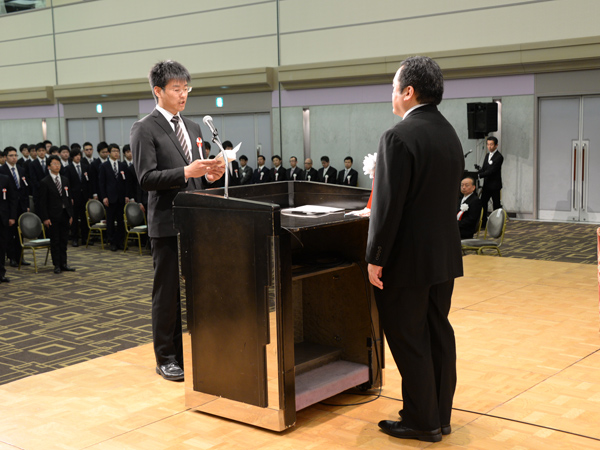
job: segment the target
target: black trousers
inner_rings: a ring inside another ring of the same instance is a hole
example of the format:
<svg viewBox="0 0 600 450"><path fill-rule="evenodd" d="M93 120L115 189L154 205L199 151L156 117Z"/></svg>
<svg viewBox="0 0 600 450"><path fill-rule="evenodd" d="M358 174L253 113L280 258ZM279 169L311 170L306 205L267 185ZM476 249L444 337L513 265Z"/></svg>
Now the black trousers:
<svg viewBox="0 0 600 450"><path fill-rule="evenodd" d="M456 350L454 332L448 319L454 282L453 280L436 285L419 287L393 287L385 286L383 290L374 288L380 319L392 354L402 377L402 392L403 406L402 421L406 426L419 430L429 431L450 424L452 405L456 384Z"/></svg>
<svg viewBox="0 0 600 450"><path fill-rule="evenodd" d="M4 226L4 225L0 220L0 277L4 277L6 273L5 264L6 255L6 251L8 236L8 227Z"/></svg>
<svg viewBox="0 0 600 450"><path fill-rule="evenodd" d="M63 267L67 265L67 247L70 227L69 222L70 217L66 209L63 209L62 215L50 219L52 224L47 230L47 234L50 239L51 247L51 254L54 267Z"/></svg>
<svg viewBox="0 0 600 450"><path fill-rule="evenodd" d="M107 236L109 241L112 245L119 246L124 244L124 211L125 201L123 200L122 202L110 203L106 211L107 217Z"/></svg>
<svg viewBox="0 0 600 450"><path fill-rule="evenodd" d="M484 184L484 187L482 188L481 199L482 205L484 212L482 220L482 230L484 229L487 222L488 210L488 204L491 197L493 204L493 210L491 211L501 208L501 189L495 190L490 189L486 189Z"/></svg>
<svg viewBox="0 0 600 450"><path fill-rule="evenodd" d="M150 238L154 269L154 277L152 297L152 323L154 348L157 364L161 365L176 362L183 368L182 329L178 253L177 236L158 238Z"/></svg>
<svg viewBox="0 0 600 450"><path fill-rule="evenodd" d="M87 238L89 230L87 223L86 216L85 214L86 210L85 206L88 199L80 199L82 200L75 201L73 207L73 221L71 225L70 234L70 240L77 241L81 237L83 243Z"/></svg>

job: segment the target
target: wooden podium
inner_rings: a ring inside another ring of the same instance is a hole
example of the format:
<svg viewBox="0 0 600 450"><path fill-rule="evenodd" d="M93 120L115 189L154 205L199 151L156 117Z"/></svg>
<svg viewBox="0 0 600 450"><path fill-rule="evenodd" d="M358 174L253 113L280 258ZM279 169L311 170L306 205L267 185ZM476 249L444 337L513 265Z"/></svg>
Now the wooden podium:
<svg viewBox="0 0 600 450"><path fill-rule="evenodd" d="M383 384L383 341L376 308L364 261L368 228L368 218L345 217L343 212L310 216L282 214L281 209L306 205L334 206L350 210L363 209L371 192L365 189L308 182L279 182L229 188L229 199L223 198L223 189L179 193L174 202L174 217L179 236L182 296L186 299L188 339L184 339L186 406L192 409L278 431L295 425L297 411L353 387L376 388Z"/></svg>

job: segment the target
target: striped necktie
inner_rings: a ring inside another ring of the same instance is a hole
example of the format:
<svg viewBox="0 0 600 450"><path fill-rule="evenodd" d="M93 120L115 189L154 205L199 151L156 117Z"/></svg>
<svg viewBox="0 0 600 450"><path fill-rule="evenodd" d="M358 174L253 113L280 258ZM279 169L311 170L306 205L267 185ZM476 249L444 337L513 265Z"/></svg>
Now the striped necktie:
<svg viewBox="0 0 600 450"><path fill-rule="evenodd" d="M182 128L179 123L180 117L176 115L171 119L175 127L175 132L179 142L181 146L184 151L188 163L191 163L191 154L184 136Z"/></svg>
<svg viewBox="0 0 600 450"><path fill-rule="evenodd" d="M21 188L20 187L19 181L17 176L15 167L12 167L12 174L16 184L17 189Z"/></svg>
<svg viewBox="0 0 600 450"><path fill-rule="evenodd" d="M56 176L55 179L55 183L59 193L62 197L62 186L60 178L60 176Z"/></svg>

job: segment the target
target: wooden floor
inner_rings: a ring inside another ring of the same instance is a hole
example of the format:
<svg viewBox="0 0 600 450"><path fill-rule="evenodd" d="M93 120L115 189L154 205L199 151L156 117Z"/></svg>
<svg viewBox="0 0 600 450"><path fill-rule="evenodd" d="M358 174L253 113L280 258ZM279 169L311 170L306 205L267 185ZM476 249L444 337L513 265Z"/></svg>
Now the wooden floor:
<svg viewBox="0 0 600 450"><path fill-rule="evenodd" d="M457 338L458 352L458 384L452 420L453 433L436 444L392 438L378 431L377 422L383 419L395 419L402 406L399 376L388 350L385 386L380 399L360 406L337 407L316 405L300 412L296 427L282 433L271 432L184 409L183 384L164 381L155 373L151 344L0 386L0 450L29 449L286 449L412 448L501 449L600 449L600 347L597 268L593 265L515 259L473 255L465 257L465 277L457 280L451 315ZM330 403L348 403L364 401L364 397L341 395L331 399Z"/></svg>

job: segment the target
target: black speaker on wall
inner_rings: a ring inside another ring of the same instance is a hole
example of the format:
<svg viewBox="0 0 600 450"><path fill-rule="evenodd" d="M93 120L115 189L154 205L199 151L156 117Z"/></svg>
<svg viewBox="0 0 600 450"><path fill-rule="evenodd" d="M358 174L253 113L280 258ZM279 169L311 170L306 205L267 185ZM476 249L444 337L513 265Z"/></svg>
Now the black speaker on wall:
<svg viewBox="0 0 600 450"><path fill-rule="evenodd" d="M468 139L480 139L486 137L491 132L497 131L498 127L498 104L494 102L489 103L467 103L467 110Z"/></svg>

